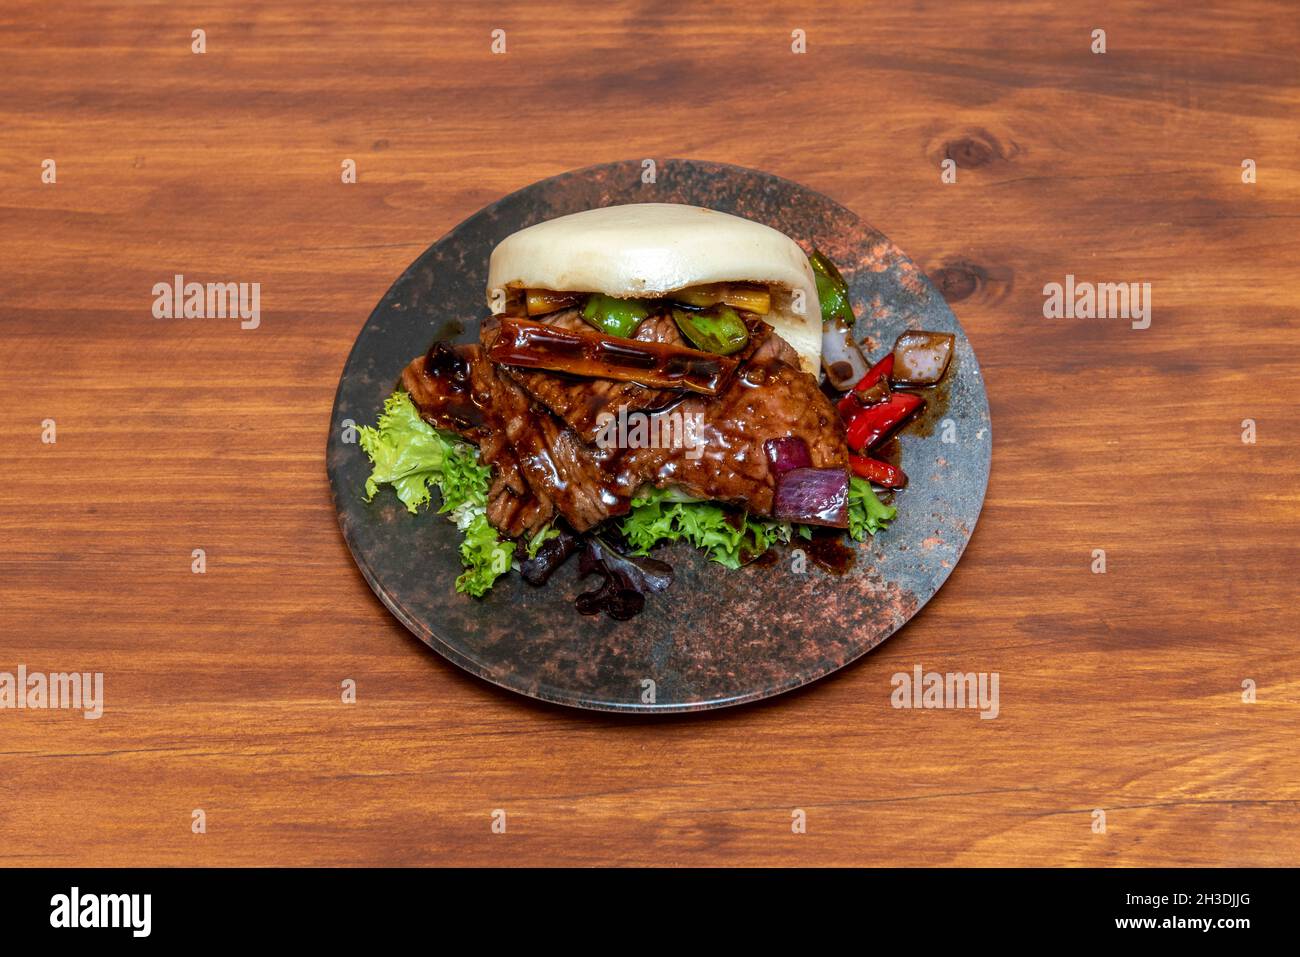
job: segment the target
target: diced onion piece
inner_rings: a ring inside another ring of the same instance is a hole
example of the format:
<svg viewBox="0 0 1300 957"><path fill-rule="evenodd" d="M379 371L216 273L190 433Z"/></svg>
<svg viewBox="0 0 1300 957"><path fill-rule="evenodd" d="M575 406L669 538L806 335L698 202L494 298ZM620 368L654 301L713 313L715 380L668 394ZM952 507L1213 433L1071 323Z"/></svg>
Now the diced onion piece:
<svg viewBox="0 0 1300 957"><path fill-rule="evenodd" d="M771 296L769 288L765 285L752 283L715 283L686 288L669 294L669 298L681 303L698 308L704 308L720 303L760 315L769 314L771 307Z"/></svg>
<svg viewBox="0 0 1300 957"><path fill-rule="evenodd" d="M851 328L845 324L833 321L823 324L822 363L831 384L836 390L849 390L865 376L869 370L867 362L853 337Z"/></svg>
<svg viewBox="0 0 1300 957"><path fill-rule="evenodd" d="M567 292L556 292L548 290L528 289L525 294L527 315L531 316L547 314L576 305L580 298L578 294Z"/></svg>
<svg viewBox="0 0 1300 957"><path fill-rule="evenodd" d="M764 442L764 448L771 472L778 477L791 469L811 466L810 454L805 440L798 436L785 437L769 439Z"/></svg>
<svg viewBox="0 0 1300 957"><path fill-rule="evenodd" d="M891 377L896 383L910 385L932 385L943 379L953 353L955 338L952 334L921 331L908 331L899 336L893 349L894 365Z"/></svg>

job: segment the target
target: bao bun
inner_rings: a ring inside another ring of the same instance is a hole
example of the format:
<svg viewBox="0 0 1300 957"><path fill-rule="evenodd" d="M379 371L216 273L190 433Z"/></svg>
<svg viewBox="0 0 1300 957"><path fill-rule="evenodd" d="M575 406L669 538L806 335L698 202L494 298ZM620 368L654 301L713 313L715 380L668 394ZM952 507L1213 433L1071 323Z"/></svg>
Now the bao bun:
<svg viewBox="0 0 1300 957"><path fill-rule="evenodd" d="M490 257L487 296L494 313L506 308L501 290L511 287L570 292L596 292L619 298L659 297L687 287L718 282L761 282L771 286L772 309L764 318L800 355L805 371L819 375L822 325L814 275L803 250L788 236L762 224L709 209L685 205L652 203L604 207L556 218L516 232L497 245Z"/></svg>

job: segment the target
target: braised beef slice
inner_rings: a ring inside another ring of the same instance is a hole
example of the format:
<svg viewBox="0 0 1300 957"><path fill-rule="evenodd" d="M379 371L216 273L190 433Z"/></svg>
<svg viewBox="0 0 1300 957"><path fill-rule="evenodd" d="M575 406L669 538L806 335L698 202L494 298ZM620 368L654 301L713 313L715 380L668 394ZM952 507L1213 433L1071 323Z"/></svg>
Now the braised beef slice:
<svg viewBox="0 0 1300 957"><path fill-rule="evenodd" d="M602 427L602 413L617 416L619 407L625 407L629 413L663 407L680 399L683 394L678 390L648 388L635 383L595 378L581 378L548 371L511 367L503 370L531 396L555 414L587 442L594 444ZM670 315L650 316L639 326L634 339L685 344ZM560 311L545 319L560 328L591 329L577 309ZM483 337L484 348L490 347L492 331Z"/></svg>
<svg viewBox="0 0 1300 957"><path fill-rule="evenodd" d="M517 411L519 398L526 409L528 402L513 384L496 375L495 367L484 359L477 345L461 345L445 349L459 362L459 366L438 353L438 346L411 362L402 373L402 384L424 419L432 424L478 443L480 462L492 466L492 478L488 493L487 514L490 524L509 537L534 534L552 520L556 509L544 483L537 491L526 481L508 436L503 415L510 407ZM484 395L498 397L492 401L482 402Z"/></svg>
<svg viewBox="0 0 1300 957"><path fill-rule="evenodd" d="M471 377L471 360L477 353L477 347L464 345L454 346L437 341L428 352L409 363L402 375L402 385L423 417L433 425L477 441L491 429L486 428L484 412L473 400Z"/></svg>
<svg viewBox="0 0 1300 957"><path fill-rule="evenodd" d="M699 497L746 504L753 513L771 515L776 480L769 468L764 448L765 440L793 436L804 438L814 468L843 468L848 463L842 421L814 378L777 356L784 350L779 346L761 348L739 372L730 387L718 397L690 396L660 415L699 416L694 448L640 448L628 450L618 466L624 487L640 481L662 486L677 485ZM768 340L782 343L775 335Z"/></svg>
<svg viewBox="0 0 1300 957"><path fill-rule="evenodd" d="M628 414L663 409L682 399L685 393L674 389L649 388L636 383L597 378L582 378L548 371L506 367L505 372L533 397L578 433L587 442L595 445L608 416L617 418L621 408ZM671 315L660 313L648 317L638 327L633 339L688 346ZM769 335L771 327L761 322L751 324L750 342L735 357L743 363L777 337ZM590 328L576 309L558 312L547 318L549 323L564 328ZM489 349L496 332L488 330L483 337L483 346Z"/></svg>
<svg viewBox="0 0 1300 957"><path fill-rule="evenodd" d="M455 354L465 362L470 397L480 419L476 424L468 413L454 373L445 363L416 360L404 371L403 382L423 416L432 423L479 442L480 460L493 466L493 483L489 493L488 517L493 526L509 537L534 533L552 519L557 510L580 533L611 516L624 513L630 508L626 495L621 495L602 460L606 454L589 446L541 406L537 404L476 345L455 346ZM493 319L484 322L484 336L496 326Z"/></svg>

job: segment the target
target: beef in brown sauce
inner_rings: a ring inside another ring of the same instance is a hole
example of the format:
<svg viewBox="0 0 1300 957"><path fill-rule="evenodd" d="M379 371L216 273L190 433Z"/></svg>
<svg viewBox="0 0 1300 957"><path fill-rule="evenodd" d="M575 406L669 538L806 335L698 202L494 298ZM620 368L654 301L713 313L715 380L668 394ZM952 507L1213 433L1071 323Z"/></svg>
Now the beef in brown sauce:
<svg viewBox="0 0 1300 957"><path fill-rule="evenodd" d="M814 378L800 370L796 352L764 323L755 322L733 379L718 396L705 396L623 382L496 365L486 355L500 324L491 318L481 328L482 345L438 346L409 365L402 381L425 420L479 444L481 460L494 470L487 509L489 521L504 535L514 538L533 534L560 514L578 533L629 510L632 495L643 485L680 486L693 495L741 504L758 514L771 514L775 484L762 446L767 439L796 435L806 441L814 468L843 468L847 462L842 421ZM699 417L702 448L599 448L596 444L603 412L616 416L621 406L628 412ZM682 342L670 316L654 315L641 324L635 336L645 341ZM546 318L561 327L584 323L576 310L564 310Z"/></svg>
<svg viewBox="0 0 1300 957"><path fill-rule="evenodd" d="M698 457L688 456L682 448L643 448L629 450L619 467L628 477L623 484L641 481L659 486L678 485L695 496L743 504L757 514L771 514L775 484L764 449L766 439L799 436L806 442L814 468L845 468L847 461L842 422L812 377L774 355L781 351L774 347L763 361L757 354L740 370L730 388L715 398L691 396L672 408L672 413L700 416L701 427L697 436L703 447ZM774 334L769 341L782 342Z"/></svg>

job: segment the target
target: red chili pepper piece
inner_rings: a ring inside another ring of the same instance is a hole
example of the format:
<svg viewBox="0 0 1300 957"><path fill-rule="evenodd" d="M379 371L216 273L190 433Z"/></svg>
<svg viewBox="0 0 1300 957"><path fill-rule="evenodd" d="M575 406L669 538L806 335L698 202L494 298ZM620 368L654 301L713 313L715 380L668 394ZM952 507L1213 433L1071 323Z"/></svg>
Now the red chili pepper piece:
<svg viewBox="0 0 1300 957"><path fill-rule="evenodd" d="M836 406L844 423L849 426L865 408L857 399L851 390L839 399Z"/></svg>
<svg viewBox="0 0 1300 957"><path fill-rule="evenodd" d="M854 387L853 392L860 393L865 393L883 378L891 377L894 364L894 355L892 351L876 363Z"/></svg>
<svg viewBox="0 0 1300 957"><path fill-rule="evenodd" d="M864 408L874 403L866 398L885 379L884 393L888 394L887 382L894 366L894 356L892 351L871 367L859 382L837 402L837 408L845 424L852 424Z"/></svg>
<svg viewBox="0 0 1300 957"><path fill-rule="evenodd" d="M875 484L886 488L897 489L904 487L907 483L907 477L900 468L891 464L861 456L849 455L848 459L850 467L855 474Z"/></svg>
<svg viewBox="0 0 1300 957"><path fill-rule="evenodd" d="M885 401L864 409L849 425L846 438L848 446L855 451L867 451L874 447L924 404L924 400L914 393L895 392Z"/></svg>

